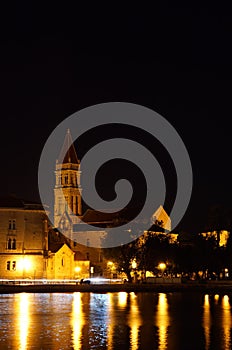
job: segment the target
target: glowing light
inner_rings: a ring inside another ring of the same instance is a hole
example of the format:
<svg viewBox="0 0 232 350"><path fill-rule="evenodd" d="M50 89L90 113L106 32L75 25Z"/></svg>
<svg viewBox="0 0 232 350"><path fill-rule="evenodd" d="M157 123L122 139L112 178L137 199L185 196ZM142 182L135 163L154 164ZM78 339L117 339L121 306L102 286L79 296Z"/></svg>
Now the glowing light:
<svg viewBox="0 0 232 350"><path fill-rule="evenodd" d="M19 337L19 350L24 350L28 349L28 343L27 345L28 339L28 333L30 317L29 310L29 295L26 293L21 293L19 294L18 311L18 317Z"/></svg>
<svg viewBox="0 0 232 350"><path fill-rule="evenodd" d="M75 266L75 272L80 272L81 271L81 267L77 266L76 268Z"/></svg>
<svg viewBox="0 0 232 350"><path fill-rule="evenodd" d="M30 270L32 267L32 261L27 257L23 257L19 262L19 264L18 265L21 270L26 271Z"/></svg>
<svg viewBox="0 0 232 350"><path fill-rule="evenodd" d="M127 303L127 293L125 292L119 292L118 295L118 303L120 307L125 307Z"/></svg>
<svg viewBox="0 0 232 350"><path fill-rule="evenodd" d="M167 349L168 343L167 338L168 340L168 327L170 323L170 318L169 314L168 307L167 295L163 293L159 293L158 300L156 318L155 322L158 328L159 344L158 349L161 350Z"/></svg>
<svg viewBox="0 0 232 350"><path fill-rule="evenodd" d="M73 293L72 313L72 318L71 322L72 328L72 332L73 346L74 350L80 350L82 347L81 341L82 331L85 321L83 312L82 307L81 293L80 292L77 292Z"/></svg>
<svg viewBox="0 0 232 350"><path fill-rule="evenodd" d="M158 265L159 269L163 270L161 271L165 270L166 266L166 264L162 262L163 263L161 263Z"/></svg>
<svg viewBox="0 0 232 350"><path fill-rule="evenodd" d="M206 294L204 298L203 320L203 324L205 337L205 349L208 350L210 346L210 335L211 319L210 308L209 299L209 295Z"/></svg>
<svg viewBox="0 0 232 350"><path fill-rule="evenodd" d="M136 259L133 259L132 263L131 264L132 268L135 269L137 268L137 264Z"/></svg>
<svg viewBox="0 0 232 350"><path fill-rule="evenodd" d="M223 308L230 308L229 298L228 295L224 295L223 298L222 302L223 306Z"/></svg>
<svg viewBox="0 0 232 350"><path fill-rule="evenodd" d="M219 295L217 293L214 297L214 298L217 303L219 299Z"/></svg>
<svg viewBox="0 0 232 350"><path fill-rule="evenodd" d="M112 266L113 264L113 262L112 261L108 261L107 264L108 266Z"/></svg>
<svg viewBox="0 0 232 350"><path fill-rule="evenodd" d="M231 309L228 295L224 295L222 299L222 305L223 313L222 322L224 337L223 336L224 340L223 348L226 350L232 349L231 348L231 328L232 324L231 317Z"/></svg>
<svg viewBox="0 0 232 350"><path fill-rule="evenodd" d="M138 306L138 302L136 294L133 292L131 293L130 294L130 310L128 320L128 324L130 327L130 341L131 345L130 349L133 350L137 350L139 347L139 331L140 327L142 324L141 317Z"/></svg>

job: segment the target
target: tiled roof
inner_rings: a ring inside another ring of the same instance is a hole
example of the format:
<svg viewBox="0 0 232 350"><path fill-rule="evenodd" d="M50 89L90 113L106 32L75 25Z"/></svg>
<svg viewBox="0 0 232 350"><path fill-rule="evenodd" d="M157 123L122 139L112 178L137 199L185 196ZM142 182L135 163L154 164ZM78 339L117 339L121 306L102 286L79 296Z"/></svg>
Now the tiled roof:
<svg viewBox="0 0 232 350"><path fill-rule="evenodd" d="M65 137L64 143L59 156L58 161L60 164L71 163L75 164L79 164L80 162L78 159L76 152L71 135L69 128L68 130Z"/></svg>
<svg viewBox="0 0 232 350"><path fill-rule="evenodd" d="M15 208L34 209L43 210L43 207L41 203L36 203L38 202L31 201L16 197L15 195L6 195L8 196L4 196L0 197L0 207L3 208Z"/></svg>
<svg viewBox="0 0 232 350"><path fill-rule="evenodd" d="M56 252L65 244L70 247L70 245L67 238L61 233L56 229L50 229L48 235L48 250L55 253Z"/></svg>
<svg viewBox="0 0 232 350"><path fill-rule="evenodd" d="M84 253L83 255L80 251L76 251L78 252L75 252L74 259L74 261L83 261L87 260L84 255Z"/></svg>

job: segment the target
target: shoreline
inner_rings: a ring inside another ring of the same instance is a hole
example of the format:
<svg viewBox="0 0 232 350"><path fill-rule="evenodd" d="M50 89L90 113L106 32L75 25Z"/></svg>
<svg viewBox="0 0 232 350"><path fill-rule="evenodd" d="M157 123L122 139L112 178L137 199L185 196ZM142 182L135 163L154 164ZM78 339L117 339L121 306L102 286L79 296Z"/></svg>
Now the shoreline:
<svg viewBox="0 0 232 350"><path fill-rule="evenodd" d="M174 292L198 292L210 294L211 293L219 294L222 293L232 293L232 281L225 282L221 280L220 282L198 283L184 283L176 284L172 283L158 284L136 284L132 283L120 284L98 284L86 285L62 284L26 285L0 285L0 294L12 294L25 292L30 293L69 293L78 292L101 293L126 292L161 292L165 293Z"/></svg>

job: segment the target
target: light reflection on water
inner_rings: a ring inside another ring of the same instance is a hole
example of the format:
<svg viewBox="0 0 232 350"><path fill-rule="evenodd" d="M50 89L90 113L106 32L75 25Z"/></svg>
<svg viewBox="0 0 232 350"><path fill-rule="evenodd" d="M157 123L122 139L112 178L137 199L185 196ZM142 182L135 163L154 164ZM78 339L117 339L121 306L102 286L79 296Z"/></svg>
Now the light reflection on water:
<svg viewBox="0 0 232 350"><path fill-rule="evenodd" d="M0 295L0 349L34 350L32 349L61 350L70 349L79 350L86 349L129 350L157 349L161 350L190 349L220 349L227 350L232 348L231 337L232 332L231 309L231 295L206 295L186 293L124 293L126 292L101 294L95 293L76 293L37 294L23 293L8 295Z"/></svg>

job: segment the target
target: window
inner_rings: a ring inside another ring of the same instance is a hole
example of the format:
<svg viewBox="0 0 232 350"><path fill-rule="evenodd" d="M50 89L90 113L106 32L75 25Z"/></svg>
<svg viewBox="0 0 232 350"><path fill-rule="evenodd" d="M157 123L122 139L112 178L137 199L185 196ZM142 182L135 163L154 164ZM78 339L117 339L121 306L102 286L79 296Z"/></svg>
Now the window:
<svg viewBox="0 0 232 350"><path fill-rule="evenodd" d="M7 247L7 249L11 249L11 241L12 241L10 237L8 240Z"/></svg>
<svg viewBox="0 0 232 350"><path fill-rule="evenodd" d="M16 239L14 238L12 242L12 249L16 249Z"/></svg>
<svg viewBox="0 0 232 350"><path fill-rule="evenodd" d="M12 250L10 249L15 250L16 248L16 239L15 238L11 239L13 238L9 238L7 242L7 249Z"/></svg>
<svg viewBox="0 0 232 350"><path fill-rule="evenodd" d="M73 198L75 197L71 196L71 211L73 211Z"/></svg>
<svg viewBox="0 0 232 350"><path fill-rule="evenodd" d="M16 261L13 261L12 264L12 270L16 270Z"/></svg>
<svg viewBox="0 0 232 350"><path fill-rule="evenodd" d="M13 220L9 220L9 227L8 225L9 230L16 230L16 221L14 218Z"/></svg>
<svg viewBox="0 0 232 350"><path fill-rule="evenodd" d="M64 258L62 258L61 263L62 266L64 266Z"/></svg>
<svg viewBox="0 0 232 350"><path fill-rule="evenodd" d="M10 261L7 261L7 270L10 270L10 265L11 265Z"/></svg>

